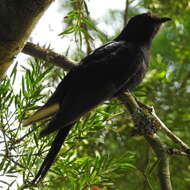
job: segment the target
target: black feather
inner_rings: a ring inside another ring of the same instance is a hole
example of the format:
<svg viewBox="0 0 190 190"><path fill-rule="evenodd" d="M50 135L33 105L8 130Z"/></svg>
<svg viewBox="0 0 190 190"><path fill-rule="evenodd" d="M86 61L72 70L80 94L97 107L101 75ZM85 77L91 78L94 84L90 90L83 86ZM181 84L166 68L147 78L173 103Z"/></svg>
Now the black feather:
<svg viewBox="0 0 190 190"><path fill-rule="evenodd" d="M46 174L48 170L54 161L64 141L67 136L73 125L74 124L69 124L71 125L65 126L65 128L59 130L53 142L49 151L40 168L34 179L31 183L33 185L38 181L43 178Z"/></svg>

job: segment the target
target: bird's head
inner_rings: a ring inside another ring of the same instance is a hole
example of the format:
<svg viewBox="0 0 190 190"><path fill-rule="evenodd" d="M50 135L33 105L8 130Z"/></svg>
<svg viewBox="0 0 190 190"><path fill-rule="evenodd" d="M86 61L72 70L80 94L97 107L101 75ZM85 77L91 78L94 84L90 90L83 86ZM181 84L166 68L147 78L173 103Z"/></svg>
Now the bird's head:
<svg viewBox="0 0 190 190"><path fill-rule="evenodd" d="M159 17L151 13L143 13L145 14L140 14L133 17L129 20L126 26L120 35L120 37L124 40L135 42L143 43L146 42L150 42L158 31L161 25L166 22L171 20L170 18L164 17ZM120 40L122 40L121 38Z"/></svg>

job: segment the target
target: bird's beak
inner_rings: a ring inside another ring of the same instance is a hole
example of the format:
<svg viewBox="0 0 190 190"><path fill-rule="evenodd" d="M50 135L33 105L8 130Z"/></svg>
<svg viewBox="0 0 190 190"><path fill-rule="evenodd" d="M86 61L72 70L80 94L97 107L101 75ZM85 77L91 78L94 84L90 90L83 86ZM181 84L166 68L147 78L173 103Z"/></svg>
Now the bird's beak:
<svg viewBox="0 0 190 190"><path fill-rule="evenodd" d="M172 19L167 17L164 17L160 19L160 22L163 23L169 21L173 20Z"/></svg>

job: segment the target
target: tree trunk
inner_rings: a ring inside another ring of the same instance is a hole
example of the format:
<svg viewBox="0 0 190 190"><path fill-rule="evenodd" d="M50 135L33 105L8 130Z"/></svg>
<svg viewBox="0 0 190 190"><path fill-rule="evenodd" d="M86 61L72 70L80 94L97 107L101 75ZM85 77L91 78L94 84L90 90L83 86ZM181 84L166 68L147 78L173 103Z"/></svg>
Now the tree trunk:
<svg viewBox="0 0 190 190"><path fill-rule="evenodd" d="M40 18L51 3L54 0L1 0L0 7L0 79L2 79L9 66L10 66L13 61L15 57L22 49L24 45L24 43L28 38L36 24L39 20Z"/></svg>

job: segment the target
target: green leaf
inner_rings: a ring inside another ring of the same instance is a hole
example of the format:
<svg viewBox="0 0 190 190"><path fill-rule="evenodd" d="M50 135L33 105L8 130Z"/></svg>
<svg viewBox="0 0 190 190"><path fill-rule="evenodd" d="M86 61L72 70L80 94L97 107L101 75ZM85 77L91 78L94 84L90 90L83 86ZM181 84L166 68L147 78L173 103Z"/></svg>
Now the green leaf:
<svg viewBox="0 0 190 190"><path fill-rule="evenodd" d="M75 26L72 26L68 28L61 33L60 32L59 36L67 34L71 34L71 33L75 32Z"/></svg>

